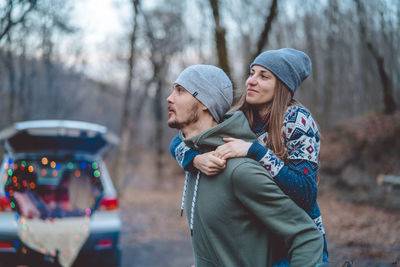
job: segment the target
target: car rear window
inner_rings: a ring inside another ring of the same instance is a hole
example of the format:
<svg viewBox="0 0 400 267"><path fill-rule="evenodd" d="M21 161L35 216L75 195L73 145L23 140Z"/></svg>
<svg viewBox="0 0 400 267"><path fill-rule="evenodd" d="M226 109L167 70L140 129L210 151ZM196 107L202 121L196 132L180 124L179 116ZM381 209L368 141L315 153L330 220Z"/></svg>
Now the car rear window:
<svg viewBox="0 0 400 267"><path fill-rule="evenodd" d="M101 182L101 173L98 162L94 161L71 159L67 160L48 157L40 157L38 158L20 159L13 161L11 158L6 165L6 173L4 174L5 184L5 194L10 199L11 207L21 215L31 218L40 218L45 219L49 218L91 215L96 208L101 198L103 188Z"/></svg>

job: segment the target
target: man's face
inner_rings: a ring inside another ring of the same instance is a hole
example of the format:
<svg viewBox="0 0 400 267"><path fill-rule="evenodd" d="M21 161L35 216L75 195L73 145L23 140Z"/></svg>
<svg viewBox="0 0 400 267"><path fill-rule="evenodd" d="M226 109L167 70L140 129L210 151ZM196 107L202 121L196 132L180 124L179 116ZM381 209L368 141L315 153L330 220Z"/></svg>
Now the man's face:
<svg viewBox="0 0 400 267"><path fill-rule="evenodd" d="M169 113L168 126L172 128L176 128L181 130L185 127L197 122L199 120L199 116L200 106L202 104L185 89L181 86L175 83L174 85L172 93L168 96L166 100L169 104L168 109Z"/></svg>

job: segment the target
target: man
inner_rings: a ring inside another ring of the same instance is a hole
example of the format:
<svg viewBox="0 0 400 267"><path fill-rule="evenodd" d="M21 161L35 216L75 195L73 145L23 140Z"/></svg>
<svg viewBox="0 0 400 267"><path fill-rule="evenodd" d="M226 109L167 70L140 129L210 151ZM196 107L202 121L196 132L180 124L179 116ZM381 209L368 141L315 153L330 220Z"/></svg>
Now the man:
<svg viewBox="0 0 400 267"><path fill-rule="evenodd" d="M186 176L184 192L184 202L191 232L196 267L209 266L271 266L287 252L292 266L314 266L322 260L322 237L311 218L286 195L280 189L256 161L246 158L233 158L226 161L226 168L216 176L209 177L199 172L193 172ZM168 126L182 130L180 134L186 145L203 153L211 151L223 144L222 137L232 137L250 141L256 139L242 111L227 114L223 121L224 114L230 107L232 100L232 85L226 74L219 68L207 65L194 65L185 69L175 82L173 91L167 99L169 114Z"/></svg>

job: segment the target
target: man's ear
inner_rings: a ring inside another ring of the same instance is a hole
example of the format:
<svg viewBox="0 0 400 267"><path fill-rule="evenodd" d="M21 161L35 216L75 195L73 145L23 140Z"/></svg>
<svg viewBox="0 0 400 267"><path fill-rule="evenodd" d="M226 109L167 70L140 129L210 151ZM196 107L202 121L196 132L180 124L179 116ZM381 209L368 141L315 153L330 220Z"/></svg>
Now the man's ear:
<svg viewBox="0 0 400 267"><path fill-rule="evenodd" d="M208 111L208 109L204 104L200 102L201 108L201 110L205 112L206 111Z"/></svg>

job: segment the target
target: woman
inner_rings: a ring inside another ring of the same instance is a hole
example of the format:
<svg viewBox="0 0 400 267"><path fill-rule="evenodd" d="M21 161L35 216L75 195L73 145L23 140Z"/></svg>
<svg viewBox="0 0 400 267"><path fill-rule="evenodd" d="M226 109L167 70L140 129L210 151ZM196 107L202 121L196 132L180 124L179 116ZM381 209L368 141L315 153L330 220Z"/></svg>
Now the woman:
<svg viewBox="0 0 400 267"><path fill-rule="evenodd" d="M241 110L246 116L254 132L258 138L253 143L231 138L223 139L227 143L219 147L213 152L202 154L186 147L177 135L170 145L171 152L181 166L188 172L195 168L208 175L216 174L225 168L226 159L236 157L250 157L260 162L282 190L297 204L306 211L315 222L318 228L324 236L324 261L327 261L327 251L324 229L319 208L316 202L317 192L317 178L320 143L319 130L309 111L293 98L295 91L311 72L311 59L304 53L295 49L286 48L282 49L266 51L257 56L250 66L250 73L246 83L246 88L237 105L231 111ZM285 265L288 263L285 259L281 264Z"/></svg>

